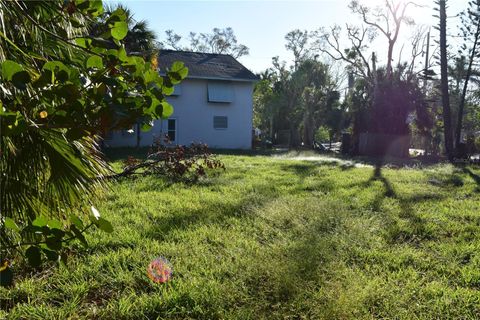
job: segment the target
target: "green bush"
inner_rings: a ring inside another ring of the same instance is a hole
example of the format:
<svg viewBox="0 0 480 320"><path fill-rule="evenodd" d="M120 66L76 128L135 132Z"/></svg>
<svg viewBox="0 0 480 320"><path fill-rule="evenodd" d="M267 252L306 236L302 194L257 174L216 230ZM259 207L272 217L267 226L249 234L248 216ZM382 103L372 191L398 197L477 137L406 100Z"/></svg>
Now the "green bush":
<svg viewBox="0 0 480 320"><path fill-rule="evenodd" d="M109 171L109 167L99 152L97 137L109 130L128 128L140 119L143 130L148 130L153 119L169 117L174 110L164 98L173 92L173 86L186 77L188 70L181 62L174 63L164 78L158 74L155 61L149 62L141 57L127 54L123 40L128 32L127 16L123 8L104 14L102 1L58 1L7 1L0 4L0 12L4 33L0 33L0 78L2 85L0 92L0 167L2 174L0 207L2 215L0 222L0 261L3 265L5 259L25 256L32 267L37 267L45 260L58 260L66 243L76 239L86 245L83 232L92 225L111 233L112 226L101 217L93 206L96 194L106 186L103 178ZM98 37L90 37L87 26L93 24L102 25L98 28L106 31Z"/></svg>
<svg viewBox="0 0 480 320"><path fill-rule="evenodd" d="M316 131L315 136L315 140L318 142L326 142L330 140L330 137L328 128L322 126Z"/></svg>

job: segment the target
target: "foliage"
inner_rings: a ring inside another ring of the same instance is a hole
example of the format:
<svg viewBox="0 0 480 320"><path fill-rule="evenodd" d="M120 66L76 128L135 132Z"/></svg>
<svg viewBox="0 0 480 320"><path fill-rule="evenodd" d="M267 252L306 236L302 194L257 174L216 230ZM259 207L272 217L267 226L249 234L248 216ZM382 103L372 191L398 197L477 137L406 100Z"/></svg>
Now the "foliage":
<svg viewBox="0 0 480 320"><path fill-rule="evenodd" d="M128 29L127 33L123 41L127 53L144 56L148 60L156 56L160 47L158 41L157 43L155 32L151 29L150 29L147 21L143 20L138 21L134 19L134 15L129 8L122 4L110 5L108 3L103 14L89 26L89 32L92 37L98 37L107 30L105 22L111 14L117 10L123 10L125 14L125 22L127 23Z"/></svg>
<svg viewBox="0 0 480 320"><path fill-rule="evenodd" d="M155 176L142 176L134 181L127 179L114 184L106 200L97 208L113 223L115 234L95 232L88 237L90 247L88 256L76 256L69 260L67 267L48 270L31 278L18 279L16 287L9 290L0 287L0 318L15 319L264 319L305 318L322 319L475 319L480 312L478 285L480 279L478 205L480 199L479 186L468 172L446 165L423 168L383 168L376 174L374 168L312 153L298 154L318 161L299 161L291 153L280 157L224 155L219 158L229 168L225 173L192 186ZM148 278L147 269L150 261L160 255L168 259L174 271L168 285L158 285ZM480 175L480 169L469 168L473 174Z"/></svg>
<svg viewBox="0 0 480 320"><path fill-rule="evenodd" d="M468 66L465 71L465 76L463 80L463 89L460 97L455 140L457 150L461 141L461 135L463 127L464 110L467 97L467 92L470 79L471 77L473 81L473 76L478 75L479 71L474 69L475 62L480 58L480 0L471 0L468 4L468 9L461 15L462 23L461 34L464 42L462 48L463 52L459 52L468 56ZM462 55L464 61L466 60Z"/></svg>
<svg viewBox="0 0 480 320"><path fill-rule="evenodd" d="M237 58L249 54L249 50L248 47L242 44L238 44L238 41L231 26L224 29L214 28L211 33L202 33L198 34L194 32L190 32L189 37L190 46L182 46L180 43L182 36L177 34L172 30L167 30L166 33L167 38L162 44L163 46L177 50L223 54L227 54Z"/></svg>
<svg viewBox="0 0 480 320"><path fill-rule="evenodd" d="M170 147L163 143L157 142L149 151L146 160L142 161L133 157L129 156L124 163L124 168L122 172L110 177L117 178L138 174L147 175L152 174L166 177L173 180L178 181L195 182L201 177L206 176L207 170L218 169L226 170L224 164L213 155L206 144L197 144L193 143L189 146L180 146Z"/></svg>
<svg viewBox="0 0 480 320"><path fill-rule="evenodd" d="M294 66L287 67L285 62L280 62L278 58L273 58L273 66L261 75L261 80L256 85L254 93L254 118L261 130L268 133L272 139L282 130L288 130L291 134L290 145L299 146L302 141L305 146L312 147L316 130L322 125L330 126L333 118L337 117L336 120L341 120L343 112L338 104L339 96L336 83L332 76L329 66L314 59L309 59L307 55L299 55L305 49L299 48L294 48L296 41L287 43L297 55ZM333 132L338 133L342 120L335 123ZM293 32L286 36L293 37Z"/></svg>
<svg viewBox="0 0 480 320"><path fill-rule="evenodd" d="M329 131L327 127L323 126L322 126L318 128L315 134L315 141L323 143L329 141L330 137Z"/></svg>
<svg viewBox="0 0 480 320"><path fill-rule="evenodd" d="M308 46L307 46L309 38L309 32L306 30L303 31L298 29L296 29L289 32L285 35L286 45L285 43L285 48L293 53L294 57L294 69L296 70L298 67L300 62L305 60L308 58L309 54Z"/></svg>
<svg viewBox="0 0 480 320"><path fill-rule="evenodd" d="M390 82L386 77L386 73L382 70L378 70L377 75L377 84L374 90L374 98L371 111L369 112L370 122L369 127L371 132L396 135L408 135L410 132L410 124L414 119L408 120L410 114L415 114L416 118L425 121L417 121L417 125L421 127L430 127L428 115L422 118L426 108L426 103L424 94L419 85L419 79L409 75L403 79L402 74L404 70L400 65L392 75Z"/></svg>
<svg viewBox="0 0 480 320"><path fill-rule="evenodd" d="M140 120L144 129L148 129L152 120L170 115L174 109L165 100L165 96L173 92L173 85L184 79L188 71L181 62L175 63L165 77L160 77L150 62L145 62L143 58L127 54L123 40L128 33L125 10L118 9L105 16L101 1L0 1L0 14L2 28L0 32L0 53L1 73L0 99L1 145L0 164L2 175L0 183L2 219L0 229L1 258L16 256L15 251L26 245L31 245L25 253L31 265L36 266L42 255L52 259L57 256L50 251L60 252L64 243L77 238L83 243L82 232L92 224L110 232L109 225L95 214L92 223L81 222L99 190L107 185L103 179L109 169L98 150L98 136L108 130L126 128ZM85 27L100 18L104 32L93 38Z"/></svg>

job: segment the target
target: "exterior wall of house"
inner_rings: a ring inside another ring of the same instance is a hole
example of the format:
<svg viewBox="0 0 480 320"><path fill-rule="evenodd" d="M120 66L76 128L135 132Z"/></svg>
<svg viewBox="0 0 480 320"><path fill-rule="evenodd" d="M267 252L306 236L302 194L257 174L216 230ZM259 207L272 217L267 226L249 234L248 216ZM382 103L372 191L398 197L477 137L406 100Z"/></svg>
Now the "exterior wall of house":
<svg viewBox="0 0 480 320"><path fill-rule="evenodd" d="M194 79L186 79L180 84L179 96L170 96L167 100L174 106L174 113L170 118L176 120L175 140L174 144L188 145L193 142L207 143L211 148L240 149L251 149L252 138L253 96L253 82L230 81L232 88L232 103L208 102L208 80ZM140 132L139 146L151 146L155 139L161 139L168 131L168 120L156 120L150 132ZM110 147L120 147L129 146L133 147L137 145L137 131L135 127L132 134L125 131L111 133L104 143ZM227 117L227 129L214 129L214 117Z"/></svg>

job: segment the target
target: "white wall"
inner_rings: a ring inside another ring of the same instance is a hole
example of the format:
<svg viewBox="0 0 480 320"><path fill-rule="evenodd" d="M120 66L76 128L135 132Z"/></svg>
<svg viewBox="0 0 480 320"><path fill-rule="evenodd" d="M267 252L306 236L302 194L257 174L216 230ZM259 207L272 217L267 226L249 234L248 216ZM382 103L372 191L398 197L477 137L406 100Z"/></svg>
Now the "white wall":
<svg viewBox="0 0 480 320"><path fill-rule="evenodd" d="M252 138L253 82L231 82L233 89L233 103L211 103L207 101L207 81L198 79L185 79L181 85L181 94L177 96L172 96L167 99L174 107L174 113L171 117L177 119L177 144L187 145L193 142L199 142L206 143L212 148L243 149L250 149ZM151 131L141 133L140 146L150 146L155 138L162 137L167 131L167 120L156 120ZM113 147L126 146L136 146L136 132L131 134L124 132L113 132L113 138L105 141L106 145ZM213 116L228 116L228 129L213 129Z"/></svg>

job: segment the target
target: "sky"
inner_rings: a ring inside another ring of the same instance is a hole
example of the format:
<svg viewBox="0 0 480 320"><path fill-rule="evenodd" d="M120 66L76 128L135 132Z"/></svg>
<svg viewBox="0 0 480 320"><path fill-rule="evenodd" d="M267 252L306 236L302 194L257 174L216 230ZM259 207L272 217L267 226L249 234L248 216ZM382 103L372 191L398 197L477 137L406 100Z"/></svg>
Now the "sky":
<svg viewBox="0 0 480 320"><path fill-rule="evenodd" d="M285 34L294 29L314 31L321 27L327 27L337 24L343 26L347 23L358 24L359 20L348 9L349 0L320 0L300 1L246 0L240 1L226 0L206 1L200 0L194 1L122 0L120 1L108 1L113 4L120 2L128 6L134 14L135 20L146 20L151 28L156 32L160 41L165 40L165 30L172 29L176 33L187 37L191 31L198 33L207 33L216 27L221 28L232 27L239 43L246 45L250 50L250 54L239 59L241 63L254 72L260 72L271 66L272 57L279 56L281 60L290 61L294 58L285 48ZM417 25L425 25L430 26L438 22L432 17L434 0L416 0L416 3L423 5L422 9L410 6L407 14L415 20ZM447 13L451 18L449 22L450 31L453 35L459 19L452 17L467 6L468 0L448 0L449 8ZM380 36L373 47L380 59L385 52L386 42ZM411 35L412 28L403 28L401 34L401 39L407 41ZM364 4L371 6L381 5L384 0L363 0ZM432 33L438 32L432 29Z"/></svg>

